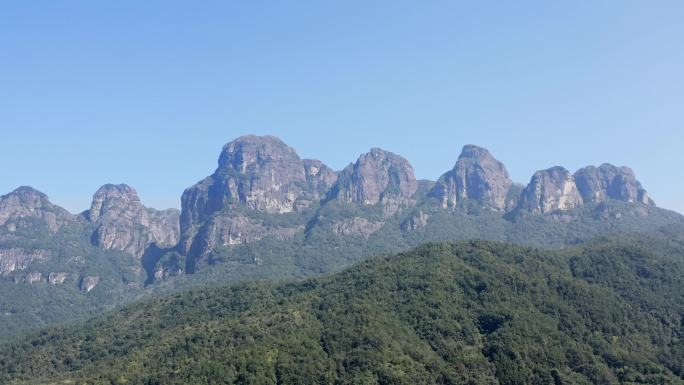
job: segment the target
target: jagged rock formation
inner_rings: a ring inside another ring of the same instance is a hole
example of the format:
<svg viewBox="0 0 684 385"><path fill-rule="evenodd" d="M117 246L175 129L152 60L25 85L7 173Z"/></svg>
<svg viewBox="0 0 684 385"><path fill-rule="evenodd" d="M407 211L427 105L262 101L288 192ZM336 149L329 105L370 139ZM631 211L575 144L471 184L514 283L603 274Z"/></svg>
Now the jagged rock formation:
<svg viewBox="0 0 684 385"><path fill-rule="evenodd" d="M205 255L217 246L244 244L270 236L280 239L285 239L302 230L304 226L274 226L246 214L244 210L266 214L282 214L304 210L320 200L337 179L337 174L318 160L302 160L293 149L276 137L250 135L241 137L225 145L218 160L218 168L213 174L185 191L182 197L181 228L182 238L180 249L184 253L199 256Z"/></svg>
<svg viewBox="0 0 684 385"><path fill-rule="evenodd" d="M334 185L338 178L338 176L336 172L318 160L309 159L305 159L302 161L305 171L305 175L308 188L304 190L303 195L296 203L300 206L298 208L307 207L313 202L320 200L330 189Z"/></svg>
<svg viewBox="0 0 684 385"><path fill-rule="evenodd" d="M289 239L298 232L304 230L304 225L296 226L281 226L265 224L261 221L241 215L232 216L228 215L219 215L211 218L201 227L197 234L195 247L199 248L193 254L201 255L204 252L208 251L217 246L227 246L244 244L253 242L268 236L281 240Z"/></svg>
<svg viewBox="0 0 684 385"><path fill-rule="evenodd" d="M153 243L160 247L168 247L175 246L179 239L179 210L171 209L161 211L145 207L141 202L137 192L131 187L124 184L116 185L108 184L103 186L94 194L90 210L84 212L84 217L97 226L92 237L94 244L99 247L106 250L120 250L136 256L141 257L149 245Z"/></svg>
<svg viewBox="0 0 684 385"><path fill-rule="evenodd" d="M508 192L506 196L506 202L505 211L510 212L514 210L519 206L521 198L526 186L522 184L513 182L510 186Z"/></svg>
<svg viewBox="0 0 684 385"><path fill-rule="evenodd" d="M581 206L583 203L582 197L575 183L573 176L569 171L562 167L557 166L546 170L537 171L532 178L528 185L522 193L519 206L527 211L538 214L543 214L570 209Z"/></svg>
<svg viewBox="0 0 684 385"><path fill-rule="evenodd" d="M405 205L411 203L411 199L417 189L417 183L412 166L407 160L400 156L378 148L374 148L369 152L360 156L356 163L350 165L340 172L337 182L332 188L329 194L329 199L334 199L341 202L365 205L374 205L380 203L387 205Z"/></svg>
<svg viewBox="0 0 684 385"><path fill-rule="evenodd" d="M403 208L416 204L414 197L418 188L413 169L409 162L399 155L377 148L373 148L367 153L361 155L355 163L348 166L339 173L337 181L331 188L326 197L326 201L322 211L318 213L315 222L318 226L339 235L358 237L366 239L385 225L386 220ZM361 207L360 216L336 218L329 215L325 209L328 205L339 204ZM367 212L369 217L364 216L365 209L378 209L382 212L379 217Z"/></svg>
<svg viewBox="0 0 684 385"><path fill-rule="evenodd" d="M584 202L604 202L609 199L613 199L628 202L636 202L653 206L654 202L649 198L647 192L636 179L635 175L632 169L628 167L618 167L605 163L598 167L592 166L588 166L577 171L574 176L578 188L583 198Z"/></svg>
<svg viewBox="0 0 684 385"><path fill-rule="evenodd" d="M412 165L403 157L375 147L338 173L317 160L300 158L294 150L276 137L247 135L234 140L223 146L215 173L183 192L181 214L176 210L159 211L145 207L134 189L126 185L104 185L94 195L90 209L77 217L50 203L45 195L29 187L22 187L0 198L0 241L21 242L18 226L25 232L37 225L54 236L64 224L71 223L69 231L92 232L90 239L93 245L105 250L118 250L137 256L148 275L148 281L194 271L216 248L250 244L268 238L287 240L302 234L306 240L316 232L367 239L390 223L406 234L449 219L438 212L449 208L449 215L456 215L463 203L468 203L466 213L476 215L472 205L503 213L518 213L548 214L559 221L573 220L573 214L561 213L588 203L595 204L614 200L646 206L655 205L629 168L604 164L598 167L588 166L572 175L561 166L537 172L526 187L512 182L504 164L492 156L488 150L474 145L465 145L453 168L436 181L416 181ZM0 275L27 276L32 264L51 257L45 251L16 247L15 243L0 249ZM52 284L64 282L68 269L40 278ZM598 217L618 220L621 213L619 208L615 213L596 213ZM87 263L88 255L84 253L82 259L79 263ZM647 206L639 214L647 215Z"/></svg>
<svg viewBox="0 0 684 385"><path fill-rule="evenodd" d="M510 204L510 198L508 194L512 184L505 166L491 155L488 150L474 145L465 145L453 169L440 177L430 194L439 200L444 208L452 208L467 200L474 200L481 206L497 210L505 210Z"/></svg>
<svg viewBox="0 0 684 385"><path fill-rule="evenodd" d="M101 277L97 276L84 276L86 277L82 277L80 283L79 282L79 287L82 292L87 293L94 289L99 283Z"/></svg>
<svg viewBox="0 0 684 385"><path fill-rule="evenodd" d="M5 275L15 271L26 270L33 262L42 262L47 260L53 255L49 250L20 248L16 247L14 248L0 248L0 274Z"/></svg>
<svg viewBox="0 0 684 385"><path fill-rule="evenodd" d="M213 213L228 208L244 207L266 213L286 213L308 205L320 198L321 190L326 191L335 180L334 172L317 160L302 161L294 150L276 137L268 136L249 136L241 137L225 145L218 161L218 167L215 173L185 191L182 197L181 229L183 233L210 217Z"/></svg>
<svg viewBox="0 0 684 385"><path fill-rule="evenodd" d="M62 208L51 203L45 194L30 187L26 186L22 186L7 194L0 197L0 226L5 225L10 231L14 231L16 227L15 221L27 218L32 218L40 220L46 224L50 231L55 232L64 224L75 220L74 216Z"/></svg>

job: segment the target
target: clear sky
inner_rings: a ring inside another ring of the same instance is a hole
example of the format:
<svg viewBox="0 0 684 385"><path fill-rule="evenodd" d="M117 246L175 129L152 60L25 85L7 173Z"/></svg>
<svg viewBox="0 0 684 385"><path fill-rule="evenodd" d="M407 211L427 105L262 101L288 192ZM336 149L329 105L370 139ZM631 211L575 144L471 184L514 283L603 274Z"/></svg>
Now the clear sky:
<svg viewBox="0 0 684 385"><path fill-rule="evenodd" d="M409 158L419 178L435 179L453 166L463 144L472 143L486 147L506 164L514 180L526 183L535 170L561 164L572 171L582 166L606 162L631 166L659 206L684 211L684 1L669 1L394 1L36 1L2 1L0 12L0 193L8 192L20 185L31 185L48 194L54 202L74 212L86 209L95 190L104 183L128 183L138 190L145 204L158 208L179 206L182 190L214 171L222 144L246 133L278 135L305 157L318 158L339 170L376 145Z"/></svg>

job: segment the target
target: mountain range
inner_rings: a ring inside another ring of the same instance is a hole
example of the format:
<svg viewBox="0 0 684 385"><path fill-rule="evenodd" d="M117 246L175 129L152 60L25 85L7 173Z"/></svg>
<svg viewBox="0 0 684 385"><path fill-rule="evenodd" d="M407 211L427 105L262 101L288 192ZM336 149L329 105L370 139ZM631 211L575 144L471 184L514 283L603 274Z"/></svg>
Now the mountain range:
<svg viewBox="0 0 684 385"><path fill-rule="evenodd" d="M0 198L0 285L4 294L0 304L0 339L42 326L87 318L94 313L141 298L188 288L249 279L301 278L338 271L372 255L407 250L427 241L450 241L474 238L513 242L526 245L560 248L608 234L652 231L664 226L684 224L684 216L657 207L631 169L607 164L582 168L573 173L559 166L537 171L526 185L512 181L504 164L493 157L486 149L472 145L464 146L454 165L436 181L416 180L411 164L401 156L375 147L338 172L318 160L301 159L295 151L276 137L246 135L223 146L216 171L181 193L181 209L156 210L143 205L135 189L124 184L102 186L94 195L90 209L75 215L50 202L46 195L30 187L21 187Z"/></svg>

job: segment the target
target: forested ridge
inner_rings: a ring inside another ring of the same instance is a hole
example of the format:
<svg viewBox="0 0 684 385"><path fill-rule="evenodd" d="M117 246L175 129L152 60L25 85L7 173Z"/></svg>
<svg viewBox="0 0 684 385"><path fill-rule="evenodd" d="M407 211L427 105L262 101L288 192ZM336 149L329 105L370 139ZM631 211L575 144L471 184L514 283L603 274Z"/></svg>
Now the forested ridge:
<svg viewBox="0 0 684 385"><path fill-rule="evenodd" d="M161 299L137 303L79 325L47 329L21 341L4 345L0 350L0 382L11 384L308 384L675 384L684 383L684 345L681 340L684 324L684 241L677 231L667 234L604 238L561 251L549 251L489 241L469 241L427 244L405 253L375 257L338 274L292 283L246 283L214 289L188 291Z"/></svg>

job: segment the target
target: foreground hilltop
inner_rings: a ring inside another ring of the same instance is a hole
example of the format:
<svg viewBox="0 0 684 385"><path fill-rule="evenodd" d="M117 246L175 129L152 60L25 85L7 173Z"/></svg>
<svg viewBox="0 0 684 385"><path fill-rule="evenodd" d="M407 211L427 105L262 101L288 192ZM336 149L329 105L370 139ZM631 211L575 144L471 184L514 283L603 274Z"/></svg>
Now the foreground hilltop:
<svg viewBox="0 0 684 385"><path fill-rule="evenodd" d="M185 293L129 306L78 326L47 330L0 349L0 382L14 384L82 383L143 384L231 383L286 384L318 383L441 384L684 384L684 349L681 342L683 305L679 299L684 295L684 243L681 227L658 235L603 239L562 251L546 251L495 242L473 241L424 245L410 252L375 258L333 276L284 285L248 284Z"/></svg>
<svg viewBox="0 0 684 385"><path fill-rule="evenodd" d="M610 165L589 166L574 173L558 166L536 172L525 186L510 179L506 166L485 149L474 145L465 145L453 166L436 181L417 180L410 162L397 154L375 147L338 172L316 159L301 159L295 150L276 137L248 135L225 144L218 158L217 167L212 174L185 190L181 197L182 209L155 210L144 205L133 187L123 184L105 184L94 193L90 209L75 215L51 203L46 195L30 187L22 187L0 198L0 287L5 295L0 300L0 340L34 327L86 317L95 312L144 296L198 286L251 279L303 278L337 271L371 255L406 250L429 241L488 239L535 246L563 247L606 234L653 231L663 226L684 223L682 215L656 207L630 168Z"/></svg>

